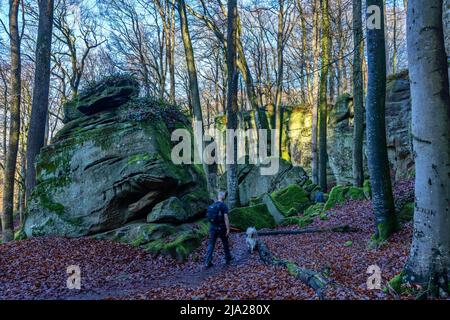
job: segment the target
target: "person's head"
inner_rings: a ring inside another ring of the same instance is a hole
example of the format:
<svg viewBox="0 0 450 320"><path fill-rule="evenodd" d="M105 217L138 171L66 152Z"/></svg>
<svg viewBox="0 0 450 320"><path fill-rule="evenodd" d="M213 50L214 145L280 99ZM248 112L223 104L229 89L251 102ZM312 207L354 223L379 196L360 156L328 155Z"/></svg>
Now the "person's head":
<svg viewBox="0 0 450 320"><path fill-rule="evenodd" d="M218 200L220 201L224 201L226 197L226 193L222 191L221 190L218 194Z"/></svg>

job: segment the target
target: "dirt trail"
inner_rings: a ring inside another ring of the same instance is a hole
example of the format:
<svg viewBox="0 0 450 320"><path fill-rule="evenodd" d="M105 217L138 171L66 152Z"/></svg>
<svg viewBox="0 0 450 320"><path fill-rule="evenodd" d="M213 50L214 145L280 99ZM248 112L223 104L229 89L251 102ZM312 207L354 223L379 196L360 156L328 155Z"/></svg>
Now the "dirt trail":
<svg viewBox="0 0 450 320"><path fill-rule="evenodd" d="M64 297L66 300L75 300L110 299L108 298L120 299L121 297L132 296L142 293L155 288L161 288L179 285L192 288L203 286L209 277L220 277L225 273L239 266L246 265L251 257L245 245L245 234L234 234L230 236L230 241L233 257L232 262L228 265L223 262L223 249L219 240L216 246L214 257L215 257L213 266L209 268L204 267L201 260L196 262L194 268L192 268L193 262L184 264L185 267L175 271L171 274L159 279L155 279L151 277L145 277L136 281L135 276L131 273L125 273L119 274L109 277L104 286L93 289L81 290L71 295ZM42 297L47 300L50 297Z"/></svg>

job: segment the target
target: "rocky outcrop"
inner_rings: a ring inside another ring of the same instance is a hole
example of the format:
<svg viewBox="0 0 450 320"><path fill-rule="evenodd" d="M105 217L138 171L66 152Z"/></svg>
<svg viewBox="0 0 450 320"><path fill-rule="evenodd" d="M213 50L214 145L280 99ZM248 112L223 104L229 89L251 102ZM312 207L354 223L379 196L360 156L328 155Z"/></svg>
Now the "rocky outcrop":
<svg viewBox="0 0 450 320"><path fill-rule="evenodd" d="M410 177L414 171L414 164L412 152L411 133L410 122L411 124L411 109L410 86L407 72L403 72L393 76L388 81L387 85L386 106L386 126L388 155L392 176L395 180L399 180ZM329 164L338 184L342 185L351 184L353 180L352 175L353 115L352 97L345 95L338 99L336 104L331 110L329 116L328 136L327 136ZM368 178L367 159L364 155L365 174Z"/></svg>
<svg viewBox="0 0 450 320"><path fill-rule="evenodd" d="M156 223L168 222L171 223L181 223L185 222L190 219L190 214L198 214L194 211L186 211L185 207L181 201L176 197L171 197L159 203L155 206L147 217L147 222Z"/></svg>
<svg viewBox="0 0 450 320"><path fill-rule="evenodd" d="M312 121L311 110L306 106L283 106L282 119L283 126L281 151L282 159L292 163L296 166L300 166L306 168L310 167L311 157L311 129ZM256 124L254 111L238 112L239 127L245 129L252 129L257 128ZM215 118L215 128L222 131L226 129L226 117L223 115ZM264 113L266 114L270 128L272 128L273 106L269 105L264 108ZM255 140L250 143L256 143Z"/></svg>
<svg viewBox="0 0 450 320"><path fill-rule="evenodd" d="M338 98L335 104L329 112L329 118L327 134L328 156L328 162L337 185L353 184L352 162L353 142L353 113L352 96L345 94ZM364 170L366 175L368 174L367 163L367 159L364 154Z"/></svg>
<svg viewBox="0 0 450 320"><path fill-rule="evenodd" d="M150 99L136 99L120 90L107 89L106 83L100 83L90 90L92 96L104 95L102 99L92 98L93 104L84 106L95 114L82 115L67 123L57 134L50 145L41 150L37 163L37 185L32 193L24 226L27 236L40 236L55 235L73 237L95 235L119 229L123 231L125 225L139 221L144 223L148 215L150 222L167 224L167 229L176 233L180 225L193 223L204 215L204 211L208 204L208 196L204 174L201 167L193 165L174 165L170 158L171 147L170 132L175 128L190 128L190 124L183 114L171 106L160 106ZM122 78L116 83L105 82L115 88L125 85ZM159 242L164 240L155 235ZM115 95L120 91L121 98Z"/></svg>
<svg viewBox="0 0 450 320"><path fill-rule="evenodd" d="M240 165L238 170L239 192L241 205L245 206L249 204L252 199L258 198L266 194L271 193L276 190L282 189L290 185L294 185L303 186L308 180L308 175L302 167L293 166L292 164L284 160L280 159L279 164L279 169L276 175L261 175L259 166L250 164ZM223 190L226 186L226 176L225 174L221 177L221 181L220 185Z"/></svg>
<svg viewBox="0 0 450 320"><path fill-rule="evenodd" d="M387 84L386 107L386 126L388 154L392 176L395 180L399 180L411 177L414 171L414 161L412 152L411 113L411 98L409 78L407 72L403 72L390 79Z"/></svg>
<svg viewBox="0 0 450 320"><path fill-rule="evenodd" d="M123 76L118 77L109 77L100 82L93 84L84 90L83 93L78 96L77 101L77 110L86 115L91 115L108 109L117 107L122 105L129 101L133 97L137 96L139 92L139 84L134 78Z"/></svg>

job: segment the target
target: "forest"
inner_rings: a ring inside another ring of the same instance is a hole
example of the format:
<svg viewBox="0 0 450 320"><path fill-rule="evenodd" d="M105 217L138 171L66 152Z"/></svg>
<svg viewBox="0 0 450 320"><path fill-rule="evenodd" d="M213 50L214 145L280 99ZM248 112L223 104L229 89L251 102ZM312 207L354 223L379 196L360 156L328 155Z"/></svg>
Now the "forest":
<svg viewBox="0 0 450 320"><path fill-rule="evenodd" d="M450 0L0 0L0 300L439 300L449 300L450 283ZM224 218L217 224L213 211Z"/></svg>

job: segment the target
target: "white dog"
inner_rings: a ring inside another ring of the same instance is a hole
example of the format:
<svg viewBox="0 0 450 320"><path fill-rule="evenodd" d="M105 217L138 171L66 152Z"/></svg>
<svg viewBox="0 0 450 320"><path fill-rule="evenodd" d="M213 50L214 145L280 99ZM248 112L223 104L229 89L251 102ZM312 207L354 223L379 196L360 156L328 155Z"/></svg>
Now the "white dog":
<svg viewBox="0 0 450 320"><path fill-rule="evenodd" d="M247 236L246 241L248 248L249 252L252 254L256 246L257 242L257 230L253 227L249 227L246 232Z"/></svg>

